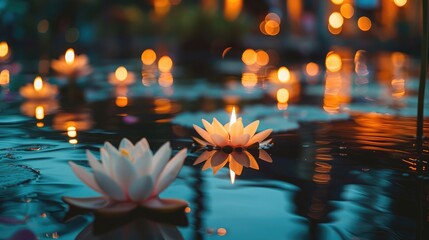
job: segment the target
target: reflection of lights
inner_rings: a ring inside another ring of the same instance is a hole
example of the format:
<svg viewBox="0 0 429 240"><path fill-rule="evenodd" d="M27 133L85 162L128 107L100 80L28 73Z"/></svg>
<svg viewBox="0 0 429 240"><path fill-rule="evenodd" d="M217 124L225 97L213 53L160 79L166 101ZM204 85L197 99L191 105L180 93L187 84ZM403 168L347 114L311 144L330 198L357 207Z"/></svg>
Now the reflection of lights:
<svg viewBox="0 0 429 240"><path fill-rule="evenodd" d="M42 105L41 107L40 105L36 107L35 110L35 117L37 120L41 120L44 119L45 115L44 113L44 109Z"/></svg>
<svg viewBox="0 0 429 240"><path fill-rule="evenodd" d="M68 137L73 138L75 138L77 135L77 131L75 126L71 125L72 126L67 127L67 133Z"/></svg>
<svg viewBox="0 0 429 240"><path fill-rule="evenodd" d="M344 1L345 0L331 0L332 3L338 5L342 4Z"/></svg>
<svg viewBox="0 0 429 240"><path fill-rule="evenodd" d="M226 235L227 231L225 228L220 228L217 230L217 234L220 236L222 236Z"/></svg>
<svg viewBox="0 0 429 240"><path fill-rule="evenodd" d="M247 65L252 65L256 63L257 61L257 53L252 49L247 49L243 52L242 57L242 61Z"/></svg>
<svg viewBox="0 0 429 240"><path fill-rule="evenodd" d="M394 0L395 5L399 7L403 7L407 2L407 0Z"/></svg>
<svg viewBox="0 0 429 240"><path fill-rule="evenodd" d="M336 35L340 34L342 31L342 27L338 28L334 28L330 25L328 23L328 30L331 34Z"/></svg>
<svg viewBox="0 0 429 240"><path fill-rule="evenodd" d="M184 211L186 213L190 213L191 212L191 208L190 207L186 207Z"/></svg>
<svg viewBox="0 0 429 240"><path fill-rule="evenodd" d="M8 69L5 69L0 72L0 86L4 86L9 84L10 80L10 73Z"/></svg>
<svg viewBox="0 0 429 240"><path fill-rule="evenodd" d="M37 28L39 33L46 33L49 29L49 22L45 19L41 19L43 20L40 20L37 26Z"/></svg>
<svg viewBox="0 0 429 240"><path fill-rule="evenodd" d="M343 23L344 23L344 19L342 15L338 12L333 12L329 17L329 25L333 27L334 28L338 28L342 27Z"/></svg>
<svg viewBox="0 0 429 240"><path fill-rule="evenodd" d="M34 79L33 86L35 91L38 92L42 90L43 86L43 81L41 77L39 76L38 76Z"/></svg>
<svg viewBox="0 0 429 240"><path fill-rule="evenodd" d="M354 9L352 5L348 3L343 4L340 8L340 12L341 14L344 18L349 19L353 17L354 13Z"/></svg>
<svg viewBox="0 0 429 240"><path fill-rule="evenodd" d="M40 128L44 127L44 123L42 122L38 122L37 121L36 126Z"/></svg>
<svg viewBox="0 0 429 240"><path fill-rule="evenodd" d="M173 108L172 104L170 100L165 98L154 99L154 111L159 114L166 114L171 113L171 112Z"/></svg>
<svg viewBox="0 0 429 240"><path fill-rule="evenodd" d="M327 55L325 62L326 67L328 71L333 72L338 72L342 67L342 62L341 58L338 54L331 52Z"/></svg>
<svg viewBox="0 0 429 240"><path fill-rule="evenodd" d="M224 0L224 15L226 20L231 21L235 20L239 15L242 9L242 0Z"/></svg>
<svg viewBox="0 0 429 240"><path fill-rule="evenodd" d="M4 42L0 42L0 58L4 58L8 56L9 52L9 47L7 43L8 42L2 41Z"/></svg>
<svg viewBox="0 0 429 240"><path fill-rule="evenodd" d="M358 19L358 26L360 30L365 31L369 31L371 29L372 25L372 24L371 20L367 17L363 16Z"/></svg>
<svg viewBox="0 0 429 240"><path fill-rule="evenodd" d="M258 81L257 75L254 73L243 73L242 76L242 85L247 88L251 88L255 87Z"/></svg>
<svg viewBox="0 0 429 240"><path fill-rule="evenodd" d="M334 114L339 112L340 106L340 98L339 94L341 87L342 81L341 77L339 73L328 73L326 77L325 87L324 98L324 103L323 107L325 111L331 114Z"/></svg>
<svg viewBox="0 0 429 240"><path fill-rule="evenodd" d="M283 66L278 69L277 76L280 82L285 83L289 81L290 79L290 72L288 68Z"/></svg>
<svg viewBox="0 0 429 240"><path fill-rule="evenodd" d="M230 178L231 184L234 184L235 180L235 175L236 175L234 171L230 169L229 173L230 171Z"/></svg>
<svg viewBox="0 0 429 240"><path fill-rule="evenodd" d="M394 66L398 68L402 67L404 64L406 60L406 55L400 52L393 52L391 56L391 60Z"/></svg>
<svg viewBox="0 0 429 240"><path fill-rule="evenodd" d="M167 72L160 74L158 82L161 87L170 87L172 86L174 82L173 75L171 73Z"/></svg>
<svg viewBox="0 0 429 240"><path fill-rule="evenodd" d="M124 81L128 76L128 72L126 68L123 66L121 66L116 69L115 74L116 79L120 81Z"/></svg>
<svg viewBox="0 0 429 240"><path fill-rule="evenodd" d="M259 50L256 52L257 58L256 63L260 66L264 66L268 64L269 62L269 57L268 53L263 50Z"/></svg>
<svg viewBox="0 0 429 240"><path fill-rule="evenodd" d="M150 65L154 63L156 59L156 54L154 50L150 49L147 49L143 51L141 55L141 59L142 63L146 65Z"/></svg>
<svg viewBox="0 0 429 240"><path fill-rule="evenodd" d="M76 139L71 139L70 138L69 143L74 145L78 143L78 140Z"/></svg>
<svg viewBox="0 0 429 240"><path fill-rule="evenodd" d="M66 63L70 65L73 64L75 58L75 54L73 49L71 48L70 48L66 51L65 55L65 59Z"/></svg>
<svg viewBox="0 0 429 240"><path fill-rule="evenodd" d="M315 76L319 73L319 67L316 63L312 62L308 62L310 63L306 64L305 70L307 75L310 76L314 77Z"/></svg>
<svg viewBox="0 0 429 240"><path fill-rule="evenodd" d="M289 99L289 91L287 89L283 88L282 88L278 90L276 95L277 97L277 101L280 103L287 103Z"/></svg>
<svg viewBox="0 0 429 240"><path fill-rule="evenodd" d="M158 67L159 71L164 72L162 73L169 72L170 72L172 68L173 64L173 62L171 58L167 56L163 56L159 59L158 63Z"/></svg>
<svg viewBox="0 0 429 240"><path fill-rule="evenodd" d="M404 96L405 94L405 80L402 78L398 79L392 79L391 83L392 89L392 96L395 98L400 98Z"/></svg>
<svg viewBox="0 0 429 240"><path fill-rule="evenodd" d="M121 107L126 107L128 104L128 98L125 96L117 96L115 102L116 106Z"/></svg>

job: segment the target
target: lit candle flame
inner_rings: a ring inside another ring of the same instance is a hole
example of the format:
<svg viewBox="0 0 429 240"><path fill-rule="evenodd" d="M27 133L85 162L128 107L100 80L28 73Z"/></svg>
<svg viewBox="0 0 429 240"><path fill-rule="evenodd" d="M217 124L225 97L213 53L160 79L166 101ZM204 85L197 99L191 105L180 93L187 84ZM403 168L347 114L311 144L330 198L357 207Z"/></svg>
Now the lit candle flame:
<svg viewBox="0 0 429 240"><path fill-rule="evenodd" d="M230 119L230 125L228 126L232 127L230 126L235 123L237 119L236 114L235 107L233 107Z"/></svg>
<svg viewBox="0 0 429 240"><path fill-rule="evenodd" d="M234 184L235 180L235 174L236 176L235 172L230 169L230 176L231 184Z"/></svg>
<svg viewBox="0 0 429 240"><path fill-rule="evenodd" d="M127 70L124 66L121 66L116 69L115 74L116 79L120 80L118 81L123 81L127 79L128 75L128 71Z"/></svg>
<svg viewBox="0 0 429 240"><path fill-rule="evenodd" d="M66 51L65 55L65 59L66 63L70 65L74 63L75 55L74 50L71 48L70 48Z"/></svg>
<svg viewBox="0 0 429 240"><path fill-rule="evenodd" d="M36 107L35 110L35 116L37 120L41 120L44 119L44 110L43 106L40 106L40 105Z"/></svg>
<svg viewBox="0 0 429 240"><path fill-rule="evenodd" d="M39 76L37 76L34 80L33 84L35 91L40 92L38 91L42 90L43 86L43 81L41 77Z"/></svg>
<svg viewBox="0 0 429 240"><path fill-rule="evenodd" d="M77 135L77 131L75 126L70 126L68 127L67 128L67 133L68 137L73 138L75 138Z"/></svg>

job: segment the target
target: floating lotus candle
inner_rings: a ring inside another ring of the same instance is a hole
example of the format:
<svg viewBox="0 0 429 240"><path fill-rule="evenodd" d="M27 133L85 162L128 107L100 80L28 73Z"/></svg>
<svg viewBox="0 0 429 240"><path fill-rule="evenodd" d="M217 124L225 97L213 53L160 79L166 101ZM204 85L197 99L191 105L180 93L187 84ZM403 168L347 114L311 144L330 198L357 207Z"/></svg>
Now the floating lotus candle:
<svg viewBox="0 0 429 240"><path fill-rule="evenodd" d="M64 55L63 55L58 59L52 61L51 66L55 71L61 75L73 78L81 76L85 76L91 73L92 69L88 62L88 58L85 54L76 55L73 49L69 48Z"/></svg>
<svg viewBox="0 0 429 240"><path fill-rule="evenodd" d="M169 211L184 210L188 204L185 201L172 199L160 199L158 195L171 184L178 174L182 166L187 155L187 149L182 149L169 161L172 150L168 141L154 154L153 154L146 139L144 138L134 145L129 140L124 138L121 142L118 149L113 146L107 141L100 150L101 158L100 163L91 152L87 151L88 162L92 169L93 173L88 172L82 167L70 161L70 166L79 179L91 188L102 195L101 197L81 198L63 197L64 201L71 205L85 209L96 210L101 213L115 213L128 212L140 207L163 211Z"/></svg>
<svg viewBox="0 0 429 240"><path fill-rule="evenodd" d="M28 84L20 88L20 95L28 99L37 100L43 100L55 98L56 94L57 95L58 91L57 87L46 82L44 82L40 76L37 76L34 80L33 84Z"/></svg>
<svg viewBox="0 0 429 240"><path fill-rule="evenodd" d="M196 125L192 125L197 132L203 139L193 138L197 143L203 146L211 146L217 148L223 148L226 150L234 148L247 148L265 146L272 140L262 141L268 137L272 131L272 129L268 129L256 134L255 134L259 124L259 120L257 120L245 127L244 126L241 118L236 118L235 108L233 108L230 121L228 124L223 125L215 118L213 118L212 125L203 118L202 121L206 130Z"/></svg>
<svg viewBox="0 0 429 240"><path fill-rule="evenodd" d="M110 73L108 79L110 84L117 86L124 86L129 85L135 82L135 74L131 72L127 72L129 71L123 66L119 66L114 73Z"/></svg>

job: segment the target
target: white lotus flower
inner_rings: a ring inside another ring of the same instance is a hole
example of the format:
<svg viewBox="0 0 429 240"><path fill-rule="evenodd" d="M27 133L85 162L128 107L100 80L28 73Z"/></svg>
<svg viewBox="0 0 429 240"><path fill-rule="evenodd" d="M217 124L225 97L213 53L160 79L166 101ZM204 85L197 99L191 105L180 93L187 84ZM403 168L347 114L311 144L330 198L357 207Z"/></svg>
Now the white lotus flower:
<svg viewBox="0 0 429 240"><path fill-rule="evenodd" d="M64 197L63 200L71 205L86 209L95 209L100 212L111 213L127 212L139 207L143 207L167 211L172 210L184 209L187 205L185 201L170 199L161 199L157 196L172 183L177 176L182 166L187 155L187 149L182 149L169 161L172 151L168 141L154 154L152 152L146 139L144 138L134 145L127 138L121 140L118 150L107 141L100 150L101 162L97 160L93 154L87 150L86 154L93 173L88 172L82 167L72 162L69 162L72 169L79 179L91 188L102 195L101 197L89 198L78 198Z"/></svg>

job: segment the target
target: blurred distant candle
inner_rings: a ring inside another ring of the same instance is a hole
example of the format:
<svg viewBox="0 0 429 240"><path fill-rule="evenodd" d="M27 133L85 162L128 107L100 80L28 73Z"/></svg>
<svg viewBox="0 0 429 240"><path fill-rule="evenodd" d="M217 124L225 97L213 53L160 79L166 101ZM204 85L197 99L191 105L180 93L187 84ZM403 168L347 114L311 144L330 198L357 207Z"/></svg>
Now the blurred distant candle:
<svg viewBox="0 0 429 240"><path fill-rule="evenodd" d="M234 21L240 14L242 9L243 1L241 0L224 0L224 16L226 20L230 21Z"/></svg>
<svg viewBox="0 0 429 240"><path fill-rule="evenodd" d="M57 95L58 91L57 87L48 83L44 82L40 76L38 76L34 79L33 84L28 84L20 88L20 95L28 99L39 100L45 99L49 99L53 98Z"/></svg>
<svg viewBox="0 0 429 240"><path fill-rule="evenodd" d="M9 47L7 42L3 41L1 42L0 43L0 61L4 61L8 60L8 59L10 56L10 52Z"/></svg>
<svg viewBox="0 0 429 240"><path fill-rule="evenodd" d="M277 73L279 81L283 83L285 83L289 82L290 78L290 72L288 68L283 66L278 69L278 73Z"/></svg>
<svg viewBox="0 0 429 240"><path fill-rule="evenodd" d="M276 95L278 103L277 105L279 110L286 110L288 106L289 95L289 91L287 89L283 88L282 88L278 90Z"/></svg>
<svg viewBox="0 0 429 240"><path fill-rule="evenodd" d="M119 86L126 86L131 84L135 82L135 74L131 72L127 72L129 71L123 66L119 66L115 71L114 73L109 74L109 78L108 76L109 81L112 85Z"/></svg>
<svg viewBox="0 0 429 240"><path fill-rule="evenodd" d="M69 80L73 80L77 77L85 76L91 73L92 69L89 64L87 56L83 54L79 55L76 55L74 49L68 48L64 55L57 59L52 60L51 66L55 71L61 75L69 78Z"/></svg>
<svg viewBox="0 0 429 240"><path fill-rule="evenodd" d="M5 87L7 87L9 85L10 79L10 73L8 69L5 69L0 72L0 86Z"/></svg>
<svg viewBox="0 0 429 240"><path fill-rule="evenodd" d="M150 49L147 49L143 51L141 55L141 60L144 65L152 65L156 60L156 52L154 50Z"/></svg>

